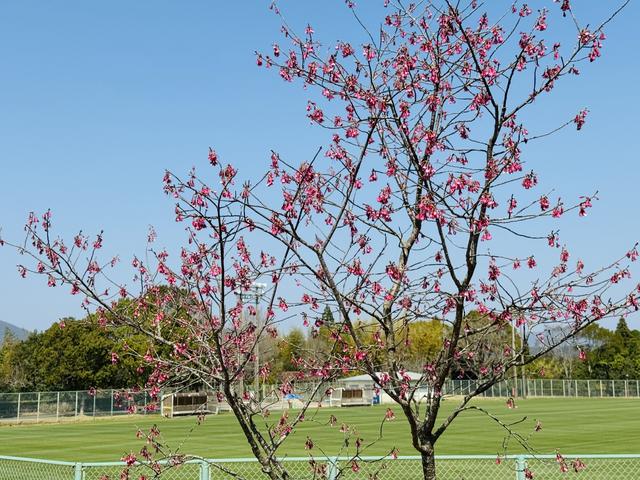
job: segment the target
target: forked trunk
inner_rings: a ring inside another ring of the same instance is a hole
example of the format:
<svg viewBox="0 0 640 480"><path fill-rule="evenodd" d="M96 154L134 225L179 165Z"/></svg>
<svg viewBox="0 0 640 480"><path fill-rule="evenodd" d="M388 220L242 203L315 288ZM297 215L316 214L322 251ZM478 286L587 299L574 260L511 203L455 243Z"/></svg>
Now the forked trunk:
<svg viewBox="0 0 640 480"><path fill-rule="evenodd" d="M421 456L423 476L424 480L436 480L436 466L434 450L430 448L430 452L422 452Z"/></svg>
<svg viewBox="0 0 640 480"><path fill-rule="evenodd" d="M271 460L267 465L263 465L263 472L268 476L270 480L289 480L290 478L287 471L285 470L279 462Z"/></svg>

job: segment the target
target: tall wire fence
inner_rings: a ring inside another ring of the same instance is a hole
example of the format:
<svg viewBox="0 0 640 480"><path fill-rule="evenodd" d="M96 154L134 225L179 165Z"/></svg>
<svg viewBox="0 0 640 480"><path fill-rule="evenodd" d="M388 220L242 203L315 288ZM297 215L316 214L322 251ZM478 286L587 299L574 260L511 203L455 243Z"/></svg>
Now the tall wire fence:
<svg viewBox="0 0 640 480"><path fill-rule="evenodd" d="M161 461L153 470L148 465L135 464L127 468L123 462L61 462L15 457L0 456L0 478L15 480L106 480L150 478L165 480L228 480L240 478L247 480L256 480L268 478L261 470L260 466L255 459L220 459L192 460L184 462ZM496 457L483 455L449 455L436 457L437 479L442 480L524 480L528 478L558 480L572 477L593 480L636 480L640 469L640 455L567 455L560 462L555 455L541 456L522 455L501 457L497 462ZM343 458L339 457L318 459L305 458L290 458L283 460L283 464L292 480L333 480L344 479L395 480L418 479L422 477L421 458L416 456L406 456L395 459L376 457Z"/></svg>
<svg viewBox="0 0 640 480"><path fill-rule="evenodd" d="M494 385L479 396L486 397L507 397L511 396L526 397L574 397L597 398L640 398L640 380L636 379L601 380L571 379L509 379ZM472 392L481 383L475 380L449 380L445 385L443 391L445 395L462 395Z"/></svg>
<svg viewBox="0 0 640 480"><path fill-rule="evenodd" d="M95 391L76 391L0 393L0 423L20 423L113 416L129 413L156 414L160 413L159 406L147 391L135 390L99 390ZM493 386L479 396L484 397L535 397L634 398L640 398L640 380L522 379L508 379ZM474 391L479 384L477 380L448 380L443 389L443 395L464 395ZM293 403L282 398L272 398L264 392L277 392L278 388L263 386L261 394L265 402L269 402L270 409L291 408ZM301 401L307 400L308 392L316 392L313 400L322 401L322 394L327 388L318 393L312 384L301 384L296 387L297 398ZM324 398L328 405L340 406L329 402ZM333 387L339 388L341 384L337 383ZM372 384L368 388L373 389Z"/></svg>
<svg viewBox="0 0 640 480"><path fill-rule="evenodd" d="M149 393L145 391L124 390L90 391L31 392L11 393L0 393L0 422L13 423L50 421L120 415L130 413L155 413L156 407Z"/></svg>

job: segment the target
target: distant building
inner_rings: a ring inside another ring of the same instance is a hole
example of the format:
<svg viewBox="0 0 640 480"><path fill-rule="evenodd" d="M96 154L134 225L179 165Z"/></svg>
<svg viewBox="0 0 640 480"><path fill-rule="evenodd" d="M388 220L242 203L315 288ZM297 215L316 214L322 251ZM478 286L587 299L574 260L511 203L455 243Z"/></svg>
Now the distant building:
<svg viewBox="0 0 640 480"><path fill-rule="evenodd" d="M390 396L383 391L372 379L368 374L342 378L337 383L337 387L332 394L331 401L331 405L350 406L359 406L394 403ZM415 395L418 401L429 395L429 386L424 386L419 388ZM422 374L415 372L405 372L412 383L416 383L422 378ZM383 372L375 372L379 377Z"/></svg>

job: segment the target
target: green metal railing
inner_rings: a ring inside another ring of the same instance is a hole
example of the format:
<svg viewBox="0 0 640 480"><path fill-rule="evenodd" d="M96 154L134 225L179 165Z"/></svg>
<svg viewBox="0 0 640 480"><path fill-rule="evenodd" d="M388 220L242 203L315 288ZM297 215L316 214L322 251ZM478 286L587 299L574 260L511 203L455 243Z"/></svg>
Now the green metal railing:
<svg viewBox="0 0 640 480"><path fill-rule="evenodd" d="M439 480L525 480L529 471L533 473L535 479L565 479L573 477L595 480L620 480L640 478L640 454L622 455L565 455L564 468L555 455L511 455L498 458L487 455L447 455L435 456ZM282 461L292 480L336 480L340 479L351 480L360 479L399 480L418 479L422 477L421 458L416 456L402 456L395 459L376 457L360 457L356 459L341 457L317 458L312 462L310 457L287 458ZM6 456L0 456L0 480L119 480L126 465L122 462L68 462ZM247 480L268 478L261 472L260 466L254 458L192 460L181 462L161 461L159 473L152 471L149 465L135 463L128 472L128 479L157 478L164 480L230 480L234 478L243 478ZM577 459L584 463L584 468L576 472L573 463Z"/></svg>

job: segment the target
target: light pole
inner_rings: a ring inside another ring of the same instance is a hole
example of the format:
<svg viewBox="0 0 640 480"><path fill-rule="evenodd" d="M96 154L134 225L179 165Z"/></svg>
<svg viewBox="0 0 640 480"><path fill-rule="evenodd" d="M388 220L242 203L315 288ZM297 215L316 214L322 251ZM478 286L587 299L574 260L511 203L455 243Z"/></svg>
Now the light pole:
<svg viewBox="0 0 640 480"><path fill-rule="evenodd" d="M240 289L236 290L236 294L240 297L241 300L254 300L255 304L256 326L256 330L259 336L260 328L259 303L267 287L266 283L252 282L252 283L248 290L244 291ZM259 338L257 335L254 347L254 388L256 397L259 397L259 371L260 365Z"/></svg>
<svg viewBox="0 0 640 480"><path fill-rule="evenodd" d="M515 333L516 326L514 321L511 326L512 342L512 360L514 363L512 367L513 369L513 381L514 383L512 389L512 397L515 398L518 396L518 388L517 384L518 382L517 371L517 367L515 361L517 353L516 354Z"/></svg>
<svg viewBox="0 0 640 480"><path fill-rule="evenodd" d="M527 398L527 391L526 370L524 365L525 359L525 345L526 339L525 332L526 324L527 323L523 322L522 327L521 350L521 362L522 368L521 366L522 386L522 398Z"/></svg>

